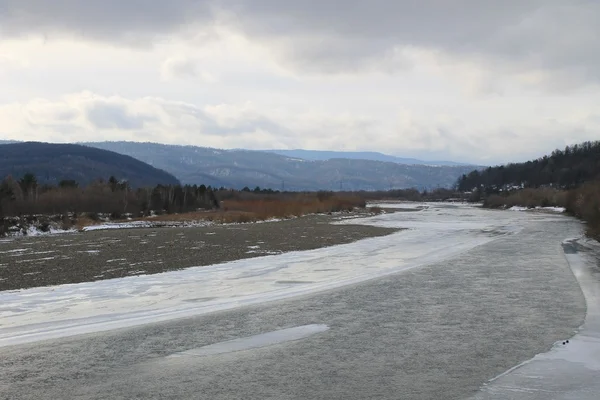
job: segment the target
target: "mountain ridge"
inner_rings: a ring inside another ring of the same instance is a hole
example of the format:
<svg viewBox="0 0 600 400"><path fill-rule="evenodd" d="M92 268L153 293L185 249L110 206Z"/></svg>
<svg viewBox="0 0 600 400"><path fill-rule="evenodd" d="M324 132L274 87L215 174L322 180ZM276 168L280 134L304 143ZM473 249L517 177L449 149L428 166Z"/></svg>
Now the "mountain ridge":
<svg viewBox="0 0 600 400"><path fill-rule="evenodd" d="M340 158L324 160L306 160L274 153L254 150L228 150L186 145L169 145L147 142L87 142L82 144L128 155L173 174L185 184L199 184L240 189L245 186L297 191L330 190L384 190L414 187L422 189L429 189L452 186L461 175L472 170L474 166L435 166L402 164L372 160Z"/></svg>
<svg viewBox="0 0 600 400"><path fill-rule="evenodd" d="M10 175L17 179L27 173L33 173L37 178L38 183L45 184L56 184L63 180L74 180L81 185L86 185L98 179L108 179L111 175L120 180L127 180L132 187L150 187L159 184L179 184L178 180L172 175L129 156L114 152L77 144L61 144L38 142L17 142L19 143L0 144L0 178Z"/></svg>
<svg viewBox="0 0 600 400"><path fill-rule="evenodd" d="M356 159L400 163L398 164L417 165L444 166L460 166L473 165L468 163L463 163L451 161L427 161L419 159L407 157L401 157L390 155L384 153L372 151L338 151L320 150L292 149L288 150L284 149L277 149L273 150L258 150L264 152L268 152L282 155L294 158L316 161L323 161L336 158L349 159Z"/></svg>

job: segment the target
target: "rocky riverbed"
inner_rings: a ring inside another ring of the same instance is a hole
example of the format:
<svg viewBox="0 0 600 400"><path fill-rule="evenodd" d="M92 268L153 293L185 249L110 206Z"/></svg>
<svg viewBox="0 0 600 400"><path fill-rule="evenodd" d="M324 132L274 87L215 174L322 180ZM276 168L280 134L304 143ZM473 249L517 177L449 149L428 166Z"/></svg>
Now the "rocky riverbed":
<svg viewBox="0 0 600 400"><path fill-rule="evenodd" d="M201 266L248 258L299 250L307 250L356 241L364 238L387 235L399 229L360 225L336 225L332 223L345 217L338 215L311 215L294 219L260 223L158 228L113 229L55 235L6 239L0 240L0 290L6 290L91 281L145 274L152 274L196 266Z"/></svg>

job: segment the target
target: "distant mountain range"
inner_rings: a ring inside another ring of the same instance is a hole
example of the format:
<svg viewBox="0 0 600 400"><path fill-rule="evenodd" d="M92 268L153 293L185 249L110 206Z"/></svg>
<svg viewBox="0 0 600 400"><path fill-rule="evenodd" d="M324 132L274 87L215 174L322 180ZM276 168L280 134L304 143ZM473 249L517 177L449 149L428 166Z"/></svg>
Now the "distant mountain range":
<svg viewBox="0 0 600 400"><path fill-rule="evenodd" d="M54 144L35 142L17 142L19 143L0 144L0 178L10 175L17 179L28 173L35 174L39 183L44 184L56 184L62 180L75 180L82 186L100 178L107 180L111 175L120 180L127 180L132 187L147 187L159 184L178 184L179 182L173 175L149 165L132 157L114 152L91 147L73 144Z"/></svg>
<svg viewBox="0 0 600 400"><path fill-rule="evenodd" d="M284 151L225 150L201 147L131 142L93 142L85 145L128 155L172 174L185 184L199 184L240 189L246 186L252 188L257 187L298 191L305 190L381 190L413 187L423 189L453 186L461 175L473 170L474 166L452 165L415 165L420 160L411 160L407 163L392 162L388 160L359 159L360 155L398 160L403 160L379 153L348 153L340 152L292 151L287 154L277 154Z"/></svg>
<svg viewBox="0 0 600 400"><path fill-rule="evenodd" d="M370 160L374 161L391 162L402 164L415 165L453 166L468 165L470 164L460 163L450 161L427 161L411 158L406 158L398 157L377 152L353 152L331 151L309 150L296 149L294 150L263 150L267 152L278 154L293 158L316 161L321 161L339 158L348 159Z"/></svg>

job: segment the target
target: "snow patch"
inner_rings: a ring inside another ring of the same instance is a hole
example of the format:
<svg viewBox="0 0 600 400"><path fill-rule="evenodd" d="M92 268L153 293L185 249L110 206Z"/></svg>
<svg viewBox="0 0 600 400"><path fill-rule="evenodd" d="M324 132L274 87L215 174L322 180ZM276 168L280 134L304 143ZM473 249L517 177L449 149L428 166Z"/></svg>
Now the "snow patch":
<svg viewBox="0 0 600 400"><path fill-rule="evenodd" d="M36 259L31 259L17 260L16 263L20 263L33 262L47 261L55 259L57 257L46 257L42 258Z"/></svg>
<svg viewBox="0 0 600 400"><path fill-rule="evenodd" d="M539 209L552 212L563 213L566 211L566 208L562 207L538 207L535 209Z"/></svg>
<svg viewBox="0 0 600 400"><path fill-rule="evenodd" d="M519 206L513 206L508 209L510 211L528 211L529 209L530 208Z"/></svg>
<svg viewBox="0 0 600 400"><path fill-rule="evenodd" d="M104 230L121 229L146 228L173 227L201 227L213 225L212 221L130 221L132 222L104 223L97 225L93 225L85 227L81 230L85 232L90 231Z"/></svg>
<svg viewBox="0 0 600 400"><path fill-rule="evenodd" d="M16 249L4 251L0 251L0 254L20 253L25 252L31 249L29 248L23 248L19 249Z"/></svg>
<svg viewBox="0 0 600 400"><path fill-rule="evenodd" d="M530 211L534 210L539 211L545 211L559 213L563 213L567 210L563 207L539 207L531 208L520 206L513 206L508 209L510 211Z"/></svg>

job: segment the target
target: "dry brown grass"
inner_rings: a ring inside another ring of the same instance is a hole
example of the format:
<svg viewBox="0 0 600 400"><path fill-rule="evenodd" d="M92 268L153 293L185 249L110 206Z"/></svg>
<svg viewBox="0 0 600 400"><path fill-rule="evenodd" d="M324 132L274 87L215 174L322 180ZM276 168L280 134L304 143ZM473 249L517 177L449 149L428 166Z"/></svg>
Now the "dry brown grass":
<svg viewBox="0 0 600 400"><path fill-rule="evenodd" d="M214 215L220 212L217 210L212 210L208 211L198 211L183 213L163 214L157 215L150 217L146 217L134 218L133 221L146 221L169 222L173 221L175 222L198 221L210 219Z"/></svg>
<svg viewBox="0 0 600 400"><path fill-rule="evenodd" d="M164 214L151 217L136 218L130 221L182 222L211 221L219 223L244 223L276 219L283 219L297 217L309 214L326 213L344 211L351 211L357 208L364 208L366 205L364 200L358 196L346 195L309 193L303 194L243 199L233 199L221 201L221 210L202 211L174 214ZM77 228L82 229L83 227L100 223L87 217L81 217L77 222Z"/></svg>
<svg viewBox="0 0 600 400"><path fill-rule="evenodd" d="M573 215L587 222L587 234L595 239L600 240L600 182L591 182L585 184L578 188L570 191L567 198L567 211Z"/></svg>
<svg viewBox="0 0 600 400"><path fill-rule="evenodd" d="M308 214L319 213L324 213L344 211L351 211L356 207L365 208L365 201L357 196L344 196L336 195L322 196L311 194L303 194L288 198L275 198L240 200L227 200L222 203L222 209L226 212L240 212L242 218L252 218L255 220L264 220L276 218L285 218L296 217Z"/></svg>
<svg viewBox="0 0 600 400"><path fill-rule="evenodd" d="M590 182L583 185L578 188L567 191L546 188L534 189L526 189L503 196L499 195L492 195L485 199L484 206L490 208L497 208L517 206L521 206L530 208L552 206L565 207L568 213L581 219L587 223L587 235L600 241L600 182Z"/></svg>
<svg viewBox="0 0 600 400"><path fill-rule="evenodd" d="M75 229L80 230L88 226L99 225L102 221L98 220L95 220L87 216L78 216L74 224Z"/></svg>
<svg viewBox="0 0 600 400"><path fill-rule="evenodd" d="M531 208L540 207L548 207L552 206L561 207L565 207L567 202L567 191L559 190L548 188L541 188L539 189L525 189L514 192L507 195L491 195L484 200L484 206L490 208L500 208L505 207L509 208L513 206L519 206Z"/></svg>

